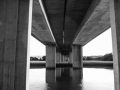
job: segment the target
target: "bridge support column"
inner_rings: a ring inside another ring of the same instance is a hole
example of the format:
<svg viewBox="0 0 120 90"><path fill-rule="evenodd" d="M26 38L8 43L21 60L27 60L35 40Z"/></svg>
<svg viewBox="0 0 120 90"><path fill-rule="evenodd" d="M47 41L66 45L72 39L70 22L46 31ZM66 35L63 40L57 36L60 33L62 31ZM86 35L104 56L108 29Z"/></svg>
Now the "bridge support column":
<svg viewBox="0 0 120 90"><path fill-rule="evenodd" d="M32 0L1 0L0 3L0 90L28 90L28 86L29 87L27 82L29 66L30 57L29 56L28 52L29 39L31 35L31 19L30 18L32 14ZM31 7L29 10L29 6ZM28 26L29 23L29 28Z"/></svg>
<svg viewBox="0 0 120 90"><path fill-rule="evenodd" d="M73 62L73 53L71 51L69 54L69 63L72 64Z"/></svg>
<svg viewBox="0 0 120 90"><path fill-rule="evenodd" d="M69 56L68 55L64 55L64 63L69 63Z"/></svg>
<svg viewBox="0 0 120 90"><path fill-rule="evenodd" d="M56 52L56 63L60 64L61 60L61 56L60 52Z"/></svg>
<svg viewBox="0 0 120 90"><path fill-rule="evenodd" d="M83 67L82 58L82 46L78 45L73 45L72 48L73 59L72 57L73 61L73 68L82 68Z"/></svg>
<svg viewBox="0 0 120 90"><path fill-rule="evenodd" d="M111 23L112 33L112 37L113 51L113 59L114 73L115 86L115 90L120 90L120 0L110 0L110 15Z"/></svg>
<svg viewBox="0 0 120 90"><path fill-rule="evenodd" d="M46 45L46 68L55 68L56 66L56 46L54 45Z"/></svg>
<svg viewBox="0 0 120 90"><path fill-rule="evenodd" d="M61 63L63 63L64 58L62 54L61 55Z"/></svg>

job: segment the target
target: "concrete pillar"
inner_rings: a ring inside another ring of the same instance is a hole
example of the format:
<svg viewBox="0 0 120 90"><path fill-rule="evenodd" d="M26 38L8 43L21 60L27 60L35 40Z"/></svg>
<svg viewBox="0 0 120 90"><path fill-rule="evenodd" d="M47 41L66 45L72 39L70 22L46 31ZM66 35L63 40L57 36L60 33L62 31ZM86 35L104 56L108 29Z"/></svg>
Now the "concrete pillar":
<svg viewBox="0 0 120 90"><path fill-rule="evenodd" d="M56 66L56 59L55 61L56 57L56 46L54 45L46 45L46 68L55 68Z"/></svg>
<svg viewBox="0 0 120 90"><path fill-rule="evenodd" d="M61 57L62 59L61 55L62 56L60 52L60 64L61 62Z"/></svg>
<svg viewBox="0 0 120 90"><path fill-rule="evenodd" d="M73 45L72 47L73 61L73 68L82 68L83 67L82 58L82 46L78 45Z"/></svg>
<svg viewBox="0 0 120 90"><path fill-rule="evenodd" d="M68 63L68 55L62 55L63 61L62 59L62 63Z"/></svg>
<svg viewBox="0 0 120 90"><path fill-rule="evenodd" d="M31 35L31 29L30 31L31 26L30 17L31 19L32 11L32 0L29 3L29 0L0 0L0 90L28 90L27 86L27 78L29 66L29 62L30 58L28 54L28 45L29 39ZM28 26L29 23L29 28ZM30 9L29 7L30 5Z"/></svg>
<svg viewBox="0 0 120 90"><path fill-rule="evenodd" d="M114 73L115 86L115 90L120 90L120 0L110 0L110 15L111 23L112 33L112 37L113 51L113 59Z"/></svg>
<svg viewBox="0 0 120 90"><path fill-rule="evenodd" d="M64 63L65 58L63 54L62 57L62 63Z"/></svg>
<svg viewBox="0 0 120 90"><path fill-rule="evenodd" d="M63 59L64 61L63 56L63 55L61 53L61 63L63 63Z"/></svg>
<svg viewBox="0 0 120 90"><path fill-rule="evenodd" d="M61 56L60 52L56 52L56 63L60 64L61 60Z"/></svg>
<svg viewBox="0 0 120 90"><path fill-rule="evenodd" d="M69 54L69 63L72 64L73 63L72 59L73 61L73 53L71 51Z"/></svg>
<svg viewBox="0 0 120 90"><path fill-rule="evenodd" d="M64 55L64 63L68 63L68 55Z"/></svg>

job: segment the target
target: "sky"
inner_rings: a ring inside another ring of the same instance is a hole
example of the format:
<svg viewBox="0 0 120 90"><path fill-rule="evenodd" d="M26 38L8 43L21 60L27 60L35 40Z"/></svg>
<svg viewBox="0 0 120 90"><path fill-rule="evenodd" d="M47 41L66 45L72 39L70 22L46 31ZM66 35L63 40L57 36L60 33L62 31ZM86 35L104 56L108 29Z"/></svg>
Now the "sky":
<svg viewBox="0 0 120 90"><path fill-rule="evenodd" d="M107 30L94 39L83 47L83 54L84 56L99 55L104 55L108 53L111 53L112 51L112 41L111 32L111 28Z"/></svg>
<svg viewBox="0 0 120 90"><path fill-rule="evenodd" d="M45 45L44 45L32 36L31 35L30 46L30 56L42 56L46 55L46 50Z"/></svg>
<svg viewBox="0 0 120 90"><path fill-rule="evenodd" d="M84 46L83 47L83 56L89 56L100 55L104 55L108 53L111 53L112 51L112 42L111 38L112 40L111 35L111 28L107 30L94 39ZM46 52L45 45L44 45L32 36L31 35L30 48L30 56L42 56L46 55Z"/></svg>

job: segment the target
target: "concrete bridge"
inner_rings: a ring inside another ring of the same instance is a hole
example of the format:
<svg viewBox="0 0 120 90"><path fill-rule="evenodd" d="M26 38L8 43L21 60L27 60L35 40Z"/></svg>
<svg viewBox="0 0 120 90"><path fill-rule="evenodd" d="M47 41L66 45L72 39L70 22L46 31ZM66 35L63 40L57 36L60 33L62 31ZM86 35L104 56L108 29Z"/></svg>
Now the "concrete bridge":
<svg viewBox="0 0 120 90"><path fill-rule="evenodd" d="M1 0L0 3L0 90L27 90L28 88L28 75L30 57L29 56L29 44L31 33L37 39L45 45L46 45L46 54L47 60L46 67L49 68L55 68L56 66L56 62L58 63L64 60L62 59L64 58L69 58L69 59L73 65L73 68L81 68L83 67L82 62L82 47L104 31L111 27L112 29L113 50L114 62L114 66L115 86L115 90L120 90L120 54L120 0Z"/></svg>

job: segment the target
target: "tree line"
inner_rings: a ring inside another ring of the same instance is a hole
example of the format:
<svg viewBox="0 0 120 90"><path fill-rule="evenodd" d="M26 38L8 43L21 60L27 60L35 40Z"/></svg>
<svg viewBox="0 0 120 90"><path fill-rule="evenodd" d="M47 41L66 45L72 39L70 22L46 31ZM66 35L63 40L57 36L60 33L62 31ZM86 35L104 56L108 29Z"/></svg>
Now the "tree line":
<svg viewBox="0 0 120 90"><path fill-rule="evenodd" d="M109 54L106 54L102 56L85 56L84 55L83 60L92 60L105 61L113 61L113 57L112 53L107 53Z"/></svg>
<svg viewBox="0 0 120 90"><path fill-rule="evenodd" d="M46 60L46 56L42 56L41 58L35 57L30 57L30 61L45 61Z"/></svg>
<svg viewBox="0 0 120 90"><path fill-rule="evenodd" d="M83 56L83 60L89 61L87 60L92 60L105 61L113 61L113 57L112 53L107 53L109 54L106 54L102 56ZM35 57L30 57L30 60L33 61L46 61L46 56L42 56L41 58Z"/></svg>

